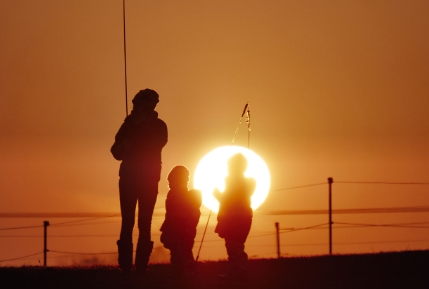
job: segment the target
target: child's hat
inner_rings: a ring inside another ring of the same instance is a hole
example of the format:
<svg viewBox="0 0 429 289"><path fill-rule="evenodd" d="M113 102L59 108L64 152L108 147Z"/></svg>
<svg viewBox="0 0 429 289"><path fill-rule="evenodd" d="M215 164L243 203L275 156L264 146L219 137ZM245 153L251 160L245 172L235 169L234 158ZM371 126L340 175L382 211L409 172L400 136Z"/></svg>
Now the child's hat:
<svg viewBox="0 0 429 289"><path fill-rule="evenodd" d="M167 180L170 181L187 179L189 176L189 171L185 166L179 165L180 166L175 166L170 172L168 175Z"/></svg>

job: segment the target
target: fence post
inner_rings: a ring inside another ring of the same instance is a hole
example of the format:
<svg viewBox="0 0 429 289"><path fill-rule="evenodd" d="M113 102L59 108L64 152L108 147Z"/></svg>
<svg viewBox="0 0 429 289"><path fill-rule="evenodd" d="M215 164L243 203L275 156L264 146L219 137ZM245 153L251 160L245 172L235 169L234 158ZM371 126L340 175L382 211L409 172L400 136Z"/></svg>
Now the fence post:
<svg viewBox="0 0 429 289"><path fill-rule="evenodd" d="M277 250L277 254L278 258L281 258L280 247L280 243L279 228L279 224L277 221L275 224L276 230L276 234Z"/></svg>
<svg viewBox="0 0 429 289"><path fill-rule="evenodd" d="M331 256L332 252L332 188L333 178L331 177L328 178L329 188L329 253Z"/></svg>
<svg viewBox="0 0 429 289"><path fill-rule="evenodd" d="M47 244L47 228L50 224L49 225L49 221L44 221L44 252L43 250L44 254L44 267L47 267L47 251L48 253Z"/></svg>

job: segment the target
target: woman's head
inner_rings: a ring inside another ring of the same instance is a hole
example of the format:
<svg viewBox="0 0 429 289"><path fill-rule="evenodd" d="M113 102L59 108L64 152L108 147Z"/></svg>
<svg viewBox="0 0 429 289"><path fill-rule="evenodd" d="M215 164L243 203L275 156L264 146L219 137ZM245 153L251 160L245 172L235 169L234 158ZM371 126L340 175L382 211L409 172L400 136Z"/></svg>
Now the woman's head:
<svg viewBox="0 0 429 289"><path fill-rule="evenodd" d="M134 107L144 107L145 109L154 110L156 106L159 101L159 96L157 92L153 90L147 88L139 91L132 100Z"/></svg>

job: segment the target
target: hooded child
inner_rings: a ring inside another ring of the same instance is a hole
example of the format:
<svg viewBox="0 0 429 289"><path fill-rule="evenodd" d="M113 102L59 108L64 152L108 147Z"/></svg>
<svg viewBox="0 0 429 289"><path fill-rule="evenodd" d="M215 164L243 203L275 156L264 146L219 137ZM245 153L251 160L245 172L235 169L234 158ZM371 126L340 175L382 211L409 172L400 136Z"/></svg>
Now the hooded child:
<svg viewBox="0 0 429 289"><path fill-rule="evenodd" d="M202 202L202 198L201 191L195 189L191 190L188 189L189 175L189 170L184 166L175 166L170 172L167 179L169 183L169 190L166 201L166 210L165 219L160 230L162 233L160 238L165 248L170 249L172 270L173 277L178 277L189 276L195 274L195 261L192 250L196 233L196 228L198 224L200 216L200 209Z"/></svg>

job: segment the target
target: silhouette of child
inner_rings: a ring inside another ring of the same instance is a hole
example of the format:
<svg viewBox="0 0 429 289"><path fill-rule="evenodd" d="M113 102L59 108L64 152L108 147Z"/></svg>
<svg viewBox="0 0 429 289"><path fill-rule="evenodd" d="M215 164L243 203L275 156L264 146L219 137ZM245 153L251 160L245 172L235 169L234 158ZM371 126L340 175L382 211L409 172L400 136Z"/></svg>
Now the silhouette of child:
<svg viewBox="0 0 429 289"><path fill-rule="evenodd" d="M218 223L214 231L221 237L225 239L225 244L228 256L229 270L227 277L236 278L241 278L246 276L248 256L244 250L244 245L251 227L253 215L253 211L251 207L251 196L253 195L256 185L256 180L252 178L246 178L244 174L247 168L248 164L247 160L243 154L239 153L232 156L228 161L228 175L225 179L225 189L222 194L218 189L214 190L213 194L220 203L219 211L217 217Z"/></svg>
<svg viewBox="0 0 429 289"><path fill-rule="evenodd" d="M170 259L172 266L172 273L173 277L179 277L193 275L195 272L195 262L192 250L194 243L194 239L196 235L196 229L200 216L200 208L202 201L202 196L200 190L188 190L189 172L187 168L183 166L175 166L170 172L167 178L170 190L167 195L166 204L166 212L165 219L161 227L161 241L164 245L164 247L170 250L171 257Z"/></svg>

